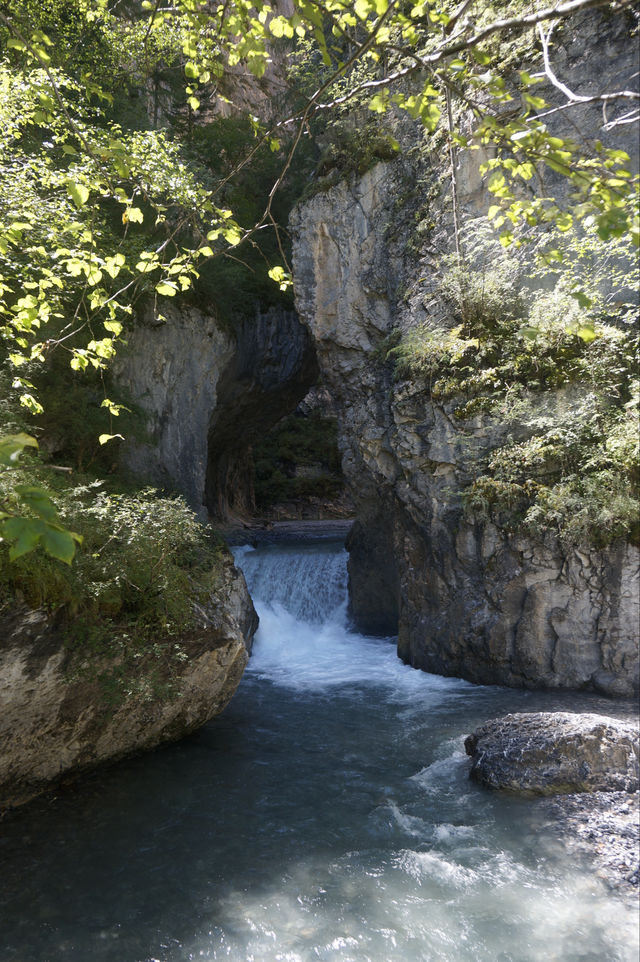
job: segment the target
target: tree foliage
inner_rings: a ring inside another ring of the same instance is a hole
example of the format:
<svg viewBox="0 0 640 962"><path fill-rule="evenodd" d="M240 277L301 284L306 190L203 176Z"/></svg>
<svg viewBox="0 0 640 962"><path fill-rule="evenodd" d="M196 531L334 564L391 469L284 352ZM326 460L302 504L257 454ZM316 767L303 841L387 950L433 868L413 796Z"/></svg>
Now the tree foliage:
<svg viewBox="0 0 640 962"><path fill-rule="evenodd" d="M272 279L283 289L291 281L281 225L277 221L277 199L297 150L318 118L362 105L375 117L400 110L432 132L444 127L453 161L454 150L491 148L486 167L488 189L496 196L489 214L505 245L521 243L531 229L552 225L563 232L581 223L605 241L625 235L640 240L637 210L638 185L623 151L555 135L549 117L588 101L602 103L610 112L609 128L636 120L638 95L624 88L587 98L574 95L553 72L553 29L586 10L597 7L618 18L634 15L628 0L566 0L547 6L538 0L495 3L443 0L294 0L285 16L277 2L185 0L14 0L0 8L0 164L4 176L0 202L0 330L23 406L34 414L41 410L33 375L54 353L67 352L72 369L104 371L114 355L137 298L151 298L161 319L162 298L174 298L197 284L202 265L251 244L268 228L272 230L279 262L267 264ZM251 95L261 92L263 109L250 117L253 142L228 167L205 166L191 147L193 126L209 120L240 91L239 75ZM231 181L265 148L280 161L262 208L248 224L226 202ZM3 532L19 552L38 542L69 561L69 543L61 549L52 507L22 492L40 527L27 537L15 513L5 518ZM539 77L520 69L506 79L503 67L515 43L542 49L543 62ZM548 168L570 184L568 202L532 189L541 168ZM174 83L174 117L158 109L158 93ZM543 78L560 97L552 103L536 93ZM275 95L286 74L277 64L290 59L286 96ZM112 419L121 409L105 392L104 407ZM112 425L100 437L105 442L120 435ZM474 119L462 126L455 122L461 110Z"/></svg>

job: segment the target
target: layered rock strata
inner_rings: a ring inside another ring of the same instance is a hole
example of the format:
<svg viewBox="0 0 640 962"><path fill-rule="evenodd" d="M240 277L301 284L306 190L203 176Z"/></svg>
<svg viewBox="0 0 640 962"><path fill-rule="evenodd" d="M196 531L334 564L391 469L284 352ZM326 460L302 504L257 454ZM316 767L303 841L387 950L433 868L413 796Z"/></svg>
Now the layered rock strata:
<svg viewBox="0 0 640 962"><path fill-rule="evenodd" d="M141 650L134 659L116 660L98 652L72 650L50 616L44 610L17 609L3 619L0 628L0 809L21 804L52 786L60 779L185 736L222 711L236 690L246 664L257 619L242 576L228 559L224 564L218 584L207 605L194 607L194 627L164 650L159 638L159 650ZM108 680L120 667L126 675L125 694L114 701L108 690ZM180 658L171 655L177 642Z"/></svg>

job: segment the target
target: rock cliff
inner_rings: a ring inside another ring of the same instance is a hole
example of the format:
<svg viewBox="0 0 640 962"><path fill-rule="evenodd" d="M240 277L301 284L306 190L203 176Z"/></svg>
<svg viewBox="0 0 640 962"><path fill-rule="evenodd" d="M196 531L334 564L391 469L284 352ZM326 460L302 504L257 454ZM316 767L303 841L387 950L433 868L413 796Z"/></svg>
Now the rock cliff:
<svg viewBox="0 0 640 962"><path fill-rule="evenodd" d="M242 576L227 557L207 606L194 606L193 628L180 640L180 657L175 659L158 638L158 644L118 663L97 651L74 652L45 610L16 609L3 618L0 630L0 809L24 803L63 778L185 736L222 711L236 690L246 664L257 619ZM113 700L108 681L120 668L126 675L125 697Z"/></svg>
<svg viewBox="0 0 640 962"><path fill-rule="evenodd" d="M113 369L118 384L146 415L148 438L126 439L123 457L125 467L136 476L180 491L193 509L223 522L251 515L255 507L250 453L252 443L296 407L318 375L312 340L293 312L273 309L235 323L233 330L222 325L211 312L168 304L162 307L166 320L158 321L150 307L140 317Z"/></svg>
<svg viewBox="0 0 640 962"><path fill-rule="evenodd" d="M405 332L431 318L446 326L446 307L433 282L437 262L452 246L451 211L443 162L436 152L412 149L392 163L380 163L360 178L352 176L298 206L292 216L294 277L298 312L314 337L322 375L339 406L339 429L344 471L356 505L357 521L348 543L351 605L356 622L365 630L399 635L399 654L415 667L481 682L534 687L593 688L607 693L628 694L638 688L638 647L640 551L622 540L600 549L562 544L551 536L535 539L491 521L471 521L462 510L462 497L489 454L503 441L508 429L497 414L481 414L461 420L455 416L455 402L435 399L424 382L394 382L390 367L381 362L391 332ZM587 65L579 36L566 38L557 55L562 74L577 91L587 90L596 74L613 82L613 68L632 71L635 55L628 42L616 63L609 57L618 39L612 34L603 48L602 63ZM478 170L478 154L460 153L457 170L460 208L468 218L485 211L490 202ZM602 119L583 108L579 119L585 134L598 131ZM558 395L546 400L559 411L572 400ZM416 132L402 128L405 147L416 144ZM627 139L623 145L637 156L637 148ZM588 17L583 29L594 29Z"/></svg>

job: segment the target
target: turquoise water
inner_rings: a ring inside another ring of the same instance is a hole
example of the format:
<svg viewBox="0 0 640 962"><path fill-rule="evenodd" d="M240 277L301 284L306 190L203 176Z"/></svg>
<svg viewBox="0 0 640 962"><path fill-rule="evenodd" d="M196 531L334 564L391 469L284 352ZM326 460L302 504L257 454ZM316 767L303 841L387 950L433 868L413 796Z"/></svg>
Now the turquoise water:
<svg viewBox="0 0 640 962"><path fill-rule="evenodd" d="M392 641L362 637L347 628L345 555L340 545L327 543L237 549L262 622L242 685L225 713L190 739L96 775L51 799L38 801L0 822L0 961L7 962L179 962L205 959L238 962L570 962L637 962L637 918L627 905L607 890L586 862L571 856L545 830L541 804L494 795L469 782L463 737L482 720L505 711L560 708L612 712L625 710L604 699L532 693L476 686L415 671L399 663Z"/></svg>

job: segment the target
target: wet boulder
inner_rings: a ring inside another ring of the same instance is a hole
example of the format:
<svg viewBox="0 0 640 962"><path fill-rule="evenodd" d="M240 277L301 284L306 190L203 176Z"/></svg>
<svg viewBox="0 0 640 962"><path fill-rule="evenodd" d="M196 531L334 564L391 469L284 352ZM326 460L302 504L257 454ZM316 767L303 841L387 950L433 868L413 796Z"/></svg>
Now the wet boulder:
<svg viewBox="0 0 640 962"><path fill-rule="evenodd" d="M600 791L609 792L618 791L633 792L639 789L639 750L637 725L602 715L552 712L510 714L484 723L465 739L465 749L472 759L471 777L485 786L525 795L545 795Z"/></svg>

